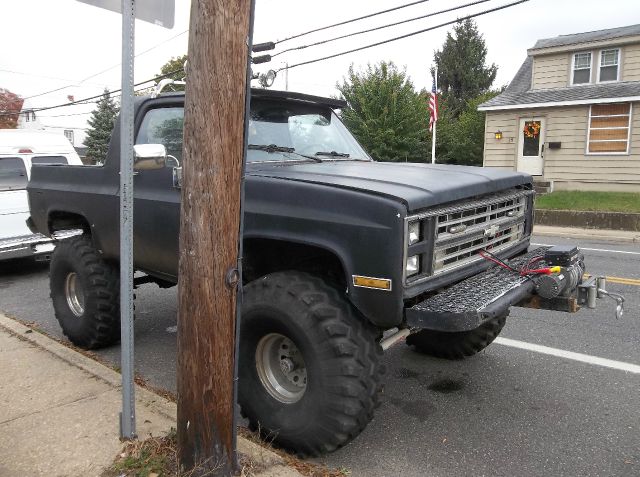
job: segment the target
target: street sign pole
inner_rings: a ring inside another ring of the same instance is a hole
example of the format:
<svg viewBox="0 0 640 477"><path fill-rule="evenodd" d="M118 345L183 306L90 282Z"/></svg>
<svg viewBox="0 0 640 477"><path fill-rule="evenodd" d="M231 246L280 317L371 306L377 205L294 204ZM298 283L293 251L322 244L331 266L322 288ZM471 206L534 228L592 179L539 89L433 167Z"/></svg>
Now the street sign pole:
<svg viewBox="0 0 640 477"><path fill-rule="evenodd" d="M121 340L122 410L120 416L120 436L124 439L132 439L136 437L134 373L133 286L133 157L134 133L133 129L134 113L134 41L135 19L135 0L122 0L122 89L120 115L120 135L121 139L120 150L120 292Z"/></svg>
<svg viewBox="0 0 640 477"><path fill-rule="evenodd" d="M166 28L173 28L175 17L175 0L77 0L82 3L122 14L122 86L120 116L120 273L121 363L122 389L122 410L120 414L120 436L124 439L132 439L136 437L134 378L134 339L133 316L133 211L134 197L133 193L134 137L134 35L136 18Z"/></svg>

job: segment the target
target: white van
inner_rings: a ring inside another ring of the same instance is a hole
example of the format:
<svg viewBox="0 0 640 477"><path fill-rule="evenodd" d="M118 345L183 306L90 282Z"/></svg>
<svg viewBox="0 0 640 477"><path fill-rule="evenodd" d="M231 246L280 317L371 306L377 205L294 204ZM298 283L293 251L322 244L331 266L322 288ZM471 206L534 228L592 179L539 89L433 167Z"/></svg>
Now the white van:
<svg viewBox="0 0 640 477"><path fill-rule="evenodd" d="M37 259L47 259L54 247L53 241L40 234L33 234L27 226L26 221L30 216L26 188L30 177L32 164L72 164L81 165L82 163L74 148L65 136L58 134L41 131L0 129L0 260L33 256Z"/></svg>

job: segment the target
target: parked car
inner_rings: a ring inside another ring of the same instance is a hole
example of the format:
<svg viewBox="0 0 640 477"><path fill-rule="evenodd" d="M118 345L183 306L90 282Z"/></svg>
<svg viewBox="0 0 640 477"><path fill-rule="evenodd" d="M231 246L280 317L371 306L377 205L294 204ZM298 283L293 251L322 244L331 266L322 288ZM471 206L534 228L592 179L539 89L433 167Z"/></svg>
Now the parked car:
<svg viewBox="0 0 640 477"><path fill-rule="evenodd" d="M38 260L47 260L54 248L54 243L50 238L38 233L32 233L25 223L29 216L27 192L27 184L31 174L31 167L35 164L68 164L81 165L82 163L74 148L65 136L41 131L21 130L0 130L0 260L25 257L33 257Z"/></svg>

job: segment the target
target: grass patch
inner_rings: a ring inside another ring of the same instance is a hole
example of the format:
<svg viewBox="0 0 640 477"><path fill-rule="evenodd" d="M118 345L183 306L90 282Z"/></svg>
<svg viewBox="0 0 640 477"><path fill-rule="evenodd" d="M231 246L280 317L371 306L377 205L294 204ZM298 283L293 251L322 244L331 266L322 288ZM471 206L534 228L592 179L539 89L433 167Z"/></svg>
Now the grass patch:
<svg viewBox="0 0 640 477"><path fill-rule="evenodd" d="M622 192L598 192L576 191L558 191L547 195L539 196L536 200L536 208L541 209L569 210L582 211L602 211L615 212L640 213L640 193Z"/></svg>
<svg viewBox="0 0 640 477"><path fill-rule="evenodd" d="M173 475L177 475L177 460L176 437L175 428L167 436L159 438L151 438L141 441L134 440L126 443L122 452L118 457L112 466L102 477L128 476L129 477L156 477Z"/></svg>
<svg viewBox="0 0 640 477"><path fill-rule="evenodd" d="M177 440L176 431L174 427L166 437L150 437L144 440L135 440L126 442L123 449L109 469L102 473L101 477L191 477L202 475L202 469L195 468L185 472L180 472L177 460ZM274 448L267 442L261 440L257 433L252 432L245 428L239 427L239 434L274 453L281 458L276 463L255 455L251 456L240 453L238 457L239 469L238 477L254 477L273 465L285 466L294 469L306 477L350 477L350 471L346 469L331 469L322 464L302 460L280 449Z"/></svg>

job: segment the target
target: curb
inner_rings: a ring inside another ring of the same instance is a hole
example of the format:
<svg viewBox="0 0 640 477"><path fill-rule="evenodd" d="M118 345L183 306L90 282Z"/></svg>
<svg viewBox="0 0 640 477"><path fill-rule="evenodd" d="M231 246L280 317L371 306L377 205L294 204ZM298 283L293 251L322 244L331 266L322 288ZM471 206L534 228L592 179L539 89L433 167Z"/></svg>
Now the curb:
<svg viewBox="0 0 640 477"><path fill-rule="evenodd" d="M121 389L121 375L110 368L82 354L11 318L0 312L0 328L21 339L29 342L73 366L78 368L116 388ZM285 475L296 476L302 475L287 467L284 459L269 449L259 445L241 436L238 436L237 445L238 452L247 455L266 469L257 475L284 475L283 470L291 471ZM177 405L163 397L135 384L136 405L145 407L153 412L161 415L174 422L176 421ZM275 473L268 471L272 466Z"/></svg>
<svg viewBox="0 0 640 477"><path fill-rule="evenodd" d="M560 227L536 224L533 228L533 234L539 236L545 236L562 237L576 239L596 240L617 242L626 243L640 243L640 232L634 232L618 230L594 229L590 229L567 227Z"/></svg>
<svg viewBox="0 0 640 477"><path fill-rule="evenodd" d="M572 227L592 229L596 230L601 229L634 232L640 234L640 213L613 212L603 211L587 211L573 210L551 209L541 209L535 208L535 224L542 225L564 227Z"/></svg>

